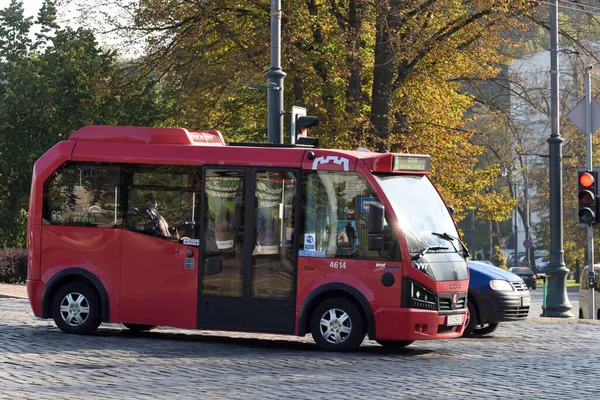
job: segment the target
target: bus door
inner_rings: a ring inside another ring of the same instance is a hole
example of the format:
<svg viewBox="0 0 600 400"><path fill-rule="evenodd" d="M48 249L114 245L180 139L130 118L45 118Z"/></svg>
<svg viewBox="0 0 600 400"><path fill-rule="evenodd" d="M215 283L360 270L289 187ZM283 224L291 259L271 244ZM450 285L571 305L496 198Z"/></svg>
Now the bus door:
<svg viewBox="0 0 600 400"><path fill-rule="evenodd" d="M194 223L196 219L200 178L199 169L195 167L171 165L143 165L131 164L122 166L122 208L127 210L122 242L120 309L122 323L164 325L192 328L196 326L198 268L196 268L199 242Z"/></svg>
<svg viewBox="0 0 600 400"><path fill-rule="evenodd" d="M258 168L239 168L205 167L203 173L203 192L201 208L202 221L200 265L198 315L198 328L290 333L294 331L295 311L296 245L296 225L299 196L298 171Z"/></svg>

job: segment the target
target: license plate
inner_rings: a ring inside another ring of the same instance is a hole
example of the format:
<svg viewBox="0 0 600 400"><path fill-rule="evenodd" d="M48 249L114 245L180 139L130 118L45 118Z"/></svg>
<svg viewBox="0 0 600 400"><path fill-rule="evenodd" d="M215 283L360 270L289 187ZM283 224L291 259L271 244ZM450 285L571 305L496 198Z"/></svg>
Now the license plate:
<svg viewBox="0 0 600 400"><path fill-rule="evenodd" d="M523 297L522 299L521 297L521 302L522 306L530 306L531 302L531 297Z"/></svg>
<svg viewBox="0 0 600 400"><path fill-rule="evenodd" d="M452 326L461 325L463 322L463 315L461 314L457 315L448 315L447 317L447 321L446 325L448 326Z"/></svg>

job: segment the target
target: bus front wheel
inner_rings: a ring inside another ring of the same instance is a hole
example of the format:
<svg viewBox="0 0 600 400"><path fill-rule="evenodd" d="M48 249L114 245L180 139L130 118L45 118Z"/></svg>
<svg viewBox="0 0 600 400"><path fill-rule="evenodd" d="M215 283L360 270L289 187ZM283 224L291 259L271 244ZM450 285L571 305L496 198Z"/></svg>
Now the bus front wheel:
<svg viewBox="0 0 600 400"><path fill-rule="evenodd" d="M353 351L357 349L363 341L365 336L366 330L364 320L361 313L355 305L349 300L342 298L331 298L324 301L317 306L311 317L311 333L315 342L320 349L327 351Z"/></svg>
<svg viewBox="0 0 600 400"><path fill-rule="evenodd" d="M101 322L101 315L100 304L97 294L88 286L79 282L72 282L58 289L54 297L52 307L52 315L57 327L65 333L76 334L90 334L97 329Z"/></svg>

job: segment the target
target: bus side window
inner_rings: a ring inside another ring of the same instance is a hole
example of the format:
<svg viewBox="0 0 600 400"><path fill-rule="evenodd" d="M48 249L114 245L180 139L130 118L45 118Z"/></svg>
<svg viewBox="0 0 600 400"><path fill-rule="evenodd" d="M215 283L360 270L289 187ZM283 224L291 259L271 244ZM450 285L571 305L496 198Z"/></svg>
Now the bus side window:
<svg viewBox="0 0 600 400"><path fill-rule="evenodd" d="M197 195L199 178L195 168L184 166L154 165L129 165L124 167L127 185L127 229L144 234L170 240L176 240L184 244L197 246L197 236L195 223L198 201Z"/></svg>
<svg viewBox="0 0 600 400"><path fill-rule="evenodd" d="M122 222L122 213L119 206L119 192L120 169L118 165L108 164L71 162L62 166L47 179L44 185L44 194L42 215L44 224L111 228L120 227Z"/></svg>
<svg viewBox="0 0 600 400"><path fill-rule="evenodd" d="M376 260L389 259L377 251L369 251L368 246L368 236L366 226L366 220L369 204L380 203L373 190L366 181L363 176L355 172L329 171L312 171L304 173L302 197L302 211L303 221L301 225L300 248L300 255L318 257L333 257ZM394 241L392 229L388 229L390 241ZM315 243L304 243L307 238Z"/></svg>
<svg viewBox="0 0 600 400"><path fill-rule="evenodd" d="M588 268L586 267L584 268L583 268L580 279L580 288L583 290L588 290L589 288Z"/></svg>

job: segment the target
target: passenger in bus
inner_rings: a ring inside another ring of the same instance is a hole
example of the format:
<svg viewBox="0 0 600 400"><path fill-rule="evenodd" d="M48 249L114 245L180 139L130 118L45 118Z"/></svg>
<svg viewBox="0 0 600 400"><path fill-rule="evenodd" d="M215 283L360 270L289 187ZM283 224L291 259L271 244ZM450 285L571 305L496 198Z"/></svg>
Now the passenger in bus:
<svg viewBox="0 0 600 400"><path fill-rule="evenodd" d="M149 193L144 197L145 207L141 212L146 214L150 220L148 225L150 226L144 229L150 233L160 235L164 237L170 237L171 235L169 231L168 223L162 215L158 211L158 204L156 199L153 194Z"/></svg>

